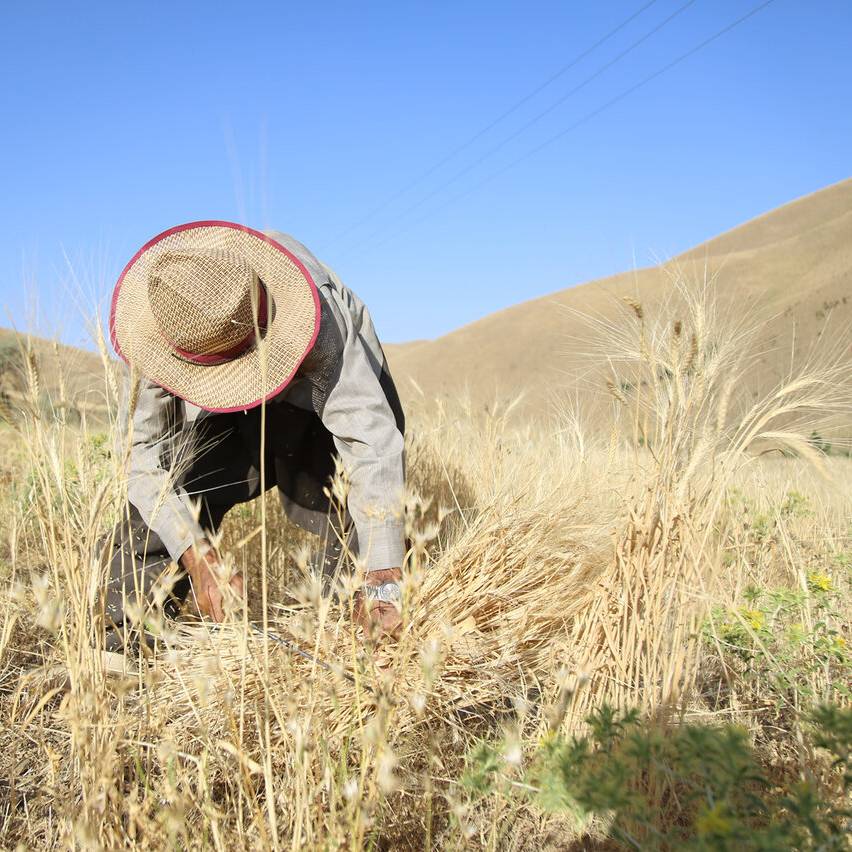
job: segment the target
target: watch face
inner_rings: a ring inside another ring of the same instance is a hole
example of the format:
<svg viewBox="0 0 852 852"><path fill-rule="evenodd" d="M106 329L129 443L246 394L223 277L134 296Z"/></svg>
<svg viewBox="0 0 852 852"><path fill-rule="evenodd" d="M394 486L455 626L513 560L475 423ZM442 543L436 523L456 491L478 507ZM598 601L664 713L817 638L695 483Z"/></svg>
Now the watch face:
<svg viewBox="0 0 852 852"><path fill-rule="evenodd" d="M378 601L385 603L392 603L399 604L402 600L402 592L399 587L399 585L391 580L379 586L376 586L375 595L370 595Z"/></svg>

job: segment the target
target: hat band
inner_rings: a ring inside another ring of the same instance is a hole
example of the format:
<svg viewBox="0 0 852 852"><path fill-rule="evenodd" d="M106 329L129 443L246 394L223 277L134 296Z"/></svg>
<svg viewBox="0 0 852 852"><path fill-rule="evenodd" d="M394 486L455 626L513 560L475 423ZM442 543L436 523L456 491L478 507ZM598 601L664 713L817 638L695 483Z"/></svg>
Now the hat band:
<svg viewBox="0 0 852 852"><path fill-rule="evenodd" d="M183 349L172 341L168 341L175 355L187 361L203 366L210 366L219 365L233 360L247 351L255 342L255 329L252 328L245 338L226 350L215 353L207 354L198 353ZM258 308L257 325L260 332L265 332L267 324L267 293L263 282L258 279L259 286L258 297Z"/></svg>

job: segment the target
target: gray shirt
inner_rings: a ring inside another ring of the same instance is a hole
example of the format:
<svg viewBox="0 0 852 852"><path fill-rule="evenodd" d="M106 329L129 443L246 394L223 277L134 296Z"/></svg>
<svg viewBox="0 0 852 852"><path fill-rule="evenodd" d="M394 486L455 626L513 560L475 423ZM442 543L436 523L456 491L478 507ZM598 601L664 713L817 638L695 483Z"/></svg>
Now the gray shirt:
<svg viewBox="0 0 852 852"><path fill-rule="evenodd" d="M282 399L299 408L317 413L332 439L350 483L348 508L356 529L359 555L368 571L401 566L405 550L402 512L404 481L404 439L380 380L387 363L366 306L299 242L282 233L272 231L267 233L299 258L309 271L319 291L323 322L314 353L287 388L270 405ZM178 399L179 418L173 417L176 398L152 382L142 379L132 419L128 477L128 500L137 508L147 525L159 536L175 562L196 541L205 537L180 474L188 467L187 449L193 442L181 440L181 432L198 419L217 416ZM283 501L289 516L301 525L319 532L326 518L306 518L307 511Z"/></svg>

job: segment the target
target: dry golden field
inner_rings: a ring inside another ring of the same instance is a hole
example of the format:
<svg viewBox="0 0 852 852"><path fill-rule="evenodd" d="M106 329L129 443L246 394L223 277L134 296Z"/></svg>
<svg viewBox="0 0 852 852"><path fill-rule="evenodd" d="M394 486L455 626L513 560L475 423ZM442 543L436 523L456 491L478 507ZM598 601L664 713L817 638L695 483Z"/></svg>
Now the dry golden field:
<svg viewBox="0 0 852 852"><path fill-rule="evenodd" d="M120 377L104 358L104 412L50 404L38 357L24 348L15 394L4 396L0 584L0 847L35 849L770 849L788 821L791 848L845 849L843 762L831 763L848 732L852 458L836 437L852 424L848 339L827 340L757 396L744 381L764 351L756 343L763 316L744 318L715 298L712 287L676 284L656 307L626 302L607 320L590 318L586 378L604 398L590 424L569 394L553 424L529 421L508 399L487 406L415 395L409 406L409 498L404 508L412 544L404 573L404 632L397 643L373 647L355 632L348 614L354 581L342 580L336 596L326 595L309 568L310 538L286 526L274 496L231 512L220 545L247 578L248 605L223 626L147 619L156 645L120 677L108 676L96 649L103 607L98 542L123 506L123 450L113 445ZM833 752L813 736L812 711L829 701L835 709ZM598 735L593 776L571 774L589 759L578 745L590 730ZM256 634L254 623L310 653L314 662ZM635 721L613 722L604 707L639 711ZM763 781L739 763L749 748ZM766 807L739 801L751 789ZM694 743L675 754L665 743ZM806 793L818 803L804 814Z"/></svg>

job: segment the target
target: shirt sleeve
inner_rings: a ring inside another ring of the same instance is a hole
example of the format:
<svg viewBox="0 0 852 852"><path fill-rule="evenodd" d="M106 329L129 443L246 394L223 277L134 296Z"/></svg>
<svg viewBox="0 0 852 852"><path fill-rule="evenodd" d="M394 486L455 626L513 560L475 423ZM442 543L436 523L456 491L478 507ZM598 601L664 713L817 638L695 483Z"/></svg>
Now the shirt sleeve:
<svg viewBox="0 0 852 852"><path fill-rule="evenodd" d="M174 430L182 425L175 422L174 409L175 398L166 391L150 382L142 380L129 434L128 500L138 511L149 528L160 538L173 560L177 561L190 546L205 535L193 512L190 497L178 483L176 473L163 463L167 441ZM123 421L127 423L126 412Z"/></svg>
<svg viewBox="0 0 852 852"><path fill-rule="evenodd" d="M403 506L404 478L404 439L380 383L375 364L356 329L350 326L336 380L330 389L320 416L324 425L331 433L350 483L348 507L356 527L359 555L368 571L401 567L405 552Z"/></svg>

